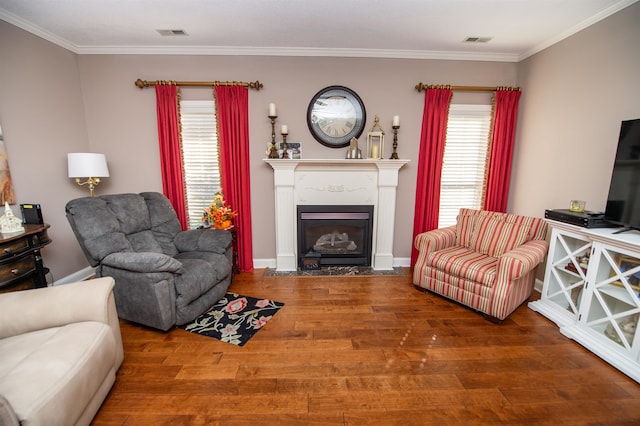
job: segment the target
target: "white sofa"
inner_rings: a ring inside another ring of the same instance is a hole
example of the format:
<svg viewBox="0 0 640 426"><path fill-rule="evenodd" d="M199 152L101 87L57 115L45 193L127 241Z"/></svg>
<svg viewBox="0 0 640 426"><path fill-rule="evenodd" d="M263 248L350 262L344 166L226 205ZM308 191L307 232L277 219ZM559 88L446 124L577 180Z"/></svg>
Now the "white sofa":
<svg viewBox="0 0 640 426"><path fill-rule="evenodd" d="M89 425L115 382L115 375L123 360L123 347L113 294L114 280L108 277L86 281L31 290L0 294L0 425Z"/></svg>

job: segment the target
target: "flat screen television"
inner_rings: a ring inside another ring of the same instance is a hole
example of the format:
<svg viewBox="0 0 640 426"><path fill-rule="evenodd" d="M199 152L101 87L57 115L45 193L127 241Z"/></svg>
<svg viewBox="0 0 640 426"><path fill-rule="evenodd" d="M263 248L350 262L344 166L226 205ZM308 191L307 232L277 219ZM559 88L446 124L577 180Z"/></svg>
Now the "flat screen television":
<svg viewBox="0 0 640 426"><path fill-rule="evenodd" d="M622 121L617 149L608 196L605 211L605 220L625 228L621 231L633 229L640 229L640 119Z"/></svg>

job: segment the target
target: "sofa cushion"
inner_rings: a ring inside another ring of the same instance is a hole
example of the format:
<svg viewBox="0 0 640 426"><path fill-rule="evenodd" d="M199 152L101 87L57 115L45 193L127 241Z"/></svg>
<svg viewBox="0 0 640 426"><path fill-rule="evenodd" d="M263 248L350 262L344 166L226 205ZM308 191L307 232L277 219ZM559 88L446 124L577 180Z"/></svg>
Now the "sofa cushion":
<svg viewBox="0 0 640 426"><path fill-rule="evenodd" d="M151 229L151 222L148 208L144 198L137 194L113 194L111 195L105 195L101 197L107 204L112 213L117 219L119 223L119 227L120 231L127 235L136 233L142 231Z"/></svg>
<svg viewBox="0 0 640 426"><path fill-rule="evenodd" d="M487 286L491 286L495 283L496 275L497 259L487 255L462 246L454 246L428 254L425 265L438 269L448 274L479 282Z"/></svg>
<svg viewBox="0 0 640 426"><path fill-rule="evenodd" d="M476 222L471 240L470 248L481 253L494 257L500 257L505 253L523 244L527 241L529 233L529 227L515 223L511 223L494 216L479 216L475 218Z"/></svg>
<svg viewBox="0 0 640 426"><path fill-rule="evenodd" d="M0 394L0 425L5 426L20 426L18 419L9 402Z"/></svg>
<svg viewBox="0 0 640 426"><path fill-rule="evenodd" d="M51 419L56 419L56 424L75 424L107 377L111 375L115 378L116 341L108 324L92 321L86 321L63 326L45 329L5 338L0 340L0 352L4 361L0 364L0 394L4 395L19 418L27 424L52 424Z"/></svg>

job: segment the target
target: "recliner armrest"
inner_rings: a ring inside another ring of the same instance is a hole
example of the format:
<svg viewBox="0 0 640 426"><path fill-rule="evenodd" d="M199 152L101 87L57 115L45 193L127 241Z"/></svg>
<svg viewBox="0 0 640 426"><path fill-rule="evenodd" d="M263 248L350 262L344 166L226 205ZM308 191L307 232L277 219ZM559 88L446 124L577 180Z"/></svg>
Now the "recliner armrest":
<svg viewBox="0 0 640 426"><path fill-rule="evenodd" d="M122 269L134 272L146 273L167 272L181 274L183 273L183 267L181 262L169 256L162 253L148 252L120 252L118 253L113 253L107 256L102 260L102 264L114 268Z"/></svg>
<svg viewBox="0 0 640 426"><path fill-rule="evenodd" d="M221 254L225 254L230 247L232 242L232 236L230 232L221 230L211 229L193 229L195 230L184 231L175 236L174 244L179 252L206 251Z"/></svg>
<svg viewBox="0 0 640 426"><path fill-rule="evenodd" d="M414 242L415 248L422 252L423 251L432 252L440 250L454 245L456 240L456 226L452 224L452 226L429 231L416 235Z"/></svg>
<svg viewBox="0 0 640 426"><path fill-rule="evenodd" d="M499 259L497 269L498 278L504 277L508 280L512 280L517 279L527 274L543 261L547 253L549 243L545 240L531 240L502 255Z"/></svg>

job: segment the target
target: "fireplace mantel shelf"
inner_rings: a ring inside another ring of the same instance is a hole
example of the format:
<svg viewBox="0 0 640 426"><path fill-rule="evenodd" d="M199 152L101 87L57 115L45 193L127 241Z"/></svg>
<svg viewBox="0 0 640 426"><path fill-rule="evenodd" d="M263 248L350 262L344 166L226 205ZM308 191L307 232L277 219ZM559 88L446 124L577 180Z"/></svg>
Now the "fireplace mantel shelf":
<svg viewBox="0 0 640 426"><path fill-rule="evenodd" d="M410 160L336 159L263 159L274 169L274 181L276 225L276 268L279 272L296 270L298 265L297 246L296 205L374 205L374 223L372 241L372 266L374 270L393 270L393 243L396 202L396 194L399 170Z"/></svg>
<svg viewBox="0 0 640 426"><path fill-rule="evenodd" d="M388 160L384 159L380 160L368 159L273 159L267 158L263 160L274 168L290 168L294 169L300 165L323 165L334 166L343 165L370 166L374 165L380 167L396 167L399 169L410 161L409 159Z"/></svg>

